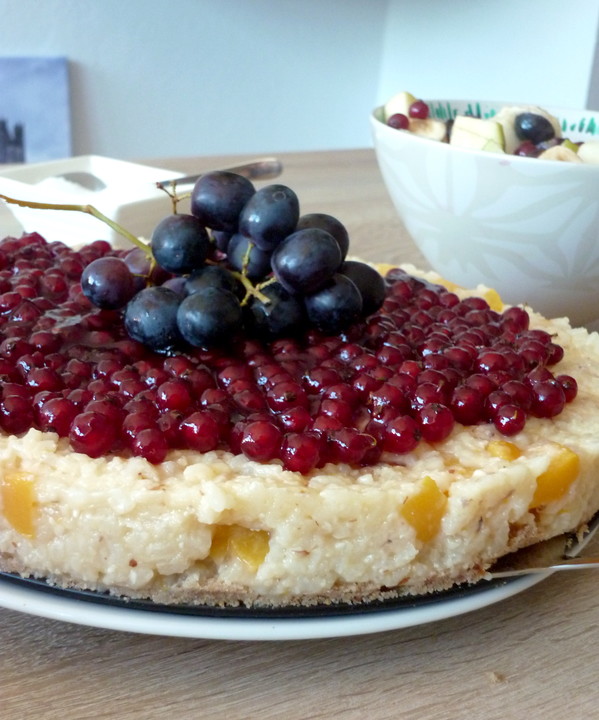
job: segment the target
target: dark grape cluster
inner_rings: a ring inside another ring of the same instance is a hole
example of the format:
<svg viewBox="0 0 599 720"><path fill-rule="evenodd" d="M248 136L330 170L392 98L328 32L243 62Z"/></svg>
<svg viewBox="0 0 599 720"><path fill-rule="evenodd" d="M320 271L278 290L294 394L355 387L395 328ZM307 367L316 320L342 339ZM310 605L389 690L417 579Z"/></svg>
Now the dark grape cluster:
<svg viewBox="0 0 599 720"><path fill-rule="evenodd" d="M380 309L386 289L381 275L366 263L345 260L350 245L347 230L339 220L322 212L301 215L297 193L283 184L272 184L257 190L249 179L228 171L217 171L204 174L192 188L190 214L174 213L164 218L154 229L148 249L136 248L123 257L103 257L87 265L82 276L82 291L98 308L123 311L126 331L134 339L159 352L171 352L184 345L208 348L223 345L241 334L268 339L296 334L311 327L335 335Z"/></svg>

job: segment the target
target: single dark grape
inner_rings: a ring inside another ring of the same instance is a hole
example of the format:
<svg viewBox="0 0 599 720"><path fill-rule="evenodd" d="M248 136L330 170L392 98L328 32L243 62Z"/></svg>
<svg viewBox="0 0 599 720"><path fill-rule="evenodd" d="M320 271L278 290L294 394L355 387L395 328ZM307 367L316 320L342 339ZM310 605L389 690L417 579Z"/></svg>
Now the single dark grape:
<svg viewBox="0 0 599 720"><path fill-rule="evenodd" d="M135 279L124 260L117 257L108 256L95 259L85 267L81 276L81 285L84 295L96 306L103 309L118 309L124 307L133 296L137 290Z"/></svg>
<svg viewBox="0 0 599 720"><path fill-rule="evenodd" d="M163 219L155 228L151 240L151 247L155 260L163 269L175 274L188 274L203 264L210 250L210 241L206 230L198 218L187 214L172 214Z"/></svg>
<svg viewBox="0 0 599 720"><path fill-rule="evenodd" d="M123 259L134 276L137 290L141 290L149 283L156 285L160 285L171 276L169 273L159 266L156 262L152 262L152 258L150 254L139 247L135 247L124 255Z"/></svg>
<svg viewBox="0 0 599 720"><path fill-rule="evenodd" d="M236 234L230 239L227 255L228 261L232 268L243 273L252 281L258 281L264 279L271 271L271 253L260 249L251 242L250 239L240 234Z"/></svg>
<svg viewBox="0 0 599 720"><path fill-rule="evenodd" d="M326 286L317 292L305 297L304 301L309 321L325 334L336 334L346 329L360 318L362 313L362 298L358 289L351 279L341 274L335 274Z"/></svg>
<svg viewBox="0 0 599 720"><path fill-rule="evenodd" d="M275 184L261 188L253 195L244 207L239 217L239 232L248 237L262 250L271 251L291 233L295 230L299 216L299 201L295 192L285 185Z"/></svg>
<svg viewBox="0 0 599 720"><path fill-rule="evenodd" d="M173 290L163 286L155 286L142 289L127 305L124 317L124 324L129 336L156 351L162 352L171 350L180 343L181 337L177 324L177 310L181 302L181 297Z"/></svg>
<svg viewBox="0 0 599 720"><path fill-rule="evenodd" d="M310 213L301 216L298 221L296 230L311 228L319 228L328 232L337 240L341 251L342 257L345 258L349 248L349 236L346 228L338 219L330 215L323 213Z"/></svg>
<svg viewBox="0 0 599 720"><path fill-rule="evenodd" d="M526 112L516 116L514 123L515 132L519 139L524 140L529 140L536 144L543 142L555 137L555 129L549 120L545 117L536 113Z"/></svg>
<svg viewBox="0 0 599 720"><path fill-rule="evenodd" d="M386 289L384 279L377 270L365 263L357 261L345 261L341 267L339 272L354 282L361 294L363 303L363 315L367 316L379 310L385 299L385 293Z"/></svg>
<svg viewBox="0 0 599 720"><path fill-rule="evenodd" d="M207 348L224 344L238 333L242 325L242 309L238 298L232 293L227 290L216 288L207 288L186 297L178 308L177 315L177 321L180 332L186 341L192 346Z"/></svg>
<svg viewBox="0 0 599 720"><path fill-rule="evenodd" d="M225 231L212 231L212 237L214 241L216 249L223 253L227 252L229 242L233 234Z"/></svg>
<svg viewBox="0 0 599 720"><path fill-rule="evenodd" d="M233 233L237 230L239 214L243 208L255 192L254 186L247 178L229 171L214 171L202 175L197 181L192 191L191 198L191 213L199 219L203 225L215 230Z"/></svg>
<svg viewBox="0 0 599 720"><path fill-rule="evenodd" d="M245 293L242 283L226 268L220 265L206 265L193 273L185 282L185 294L191 294L212 287L228 290L242 299Z"/></svg>
<svg viewBox="0 0 599 720"><path fill-rule="evenodd" d="M306 228L295 232L284 240L274 251L271 263L272 269L277 279L289 292L303 294L313 293L325 286L342 263L342 256L338 243L332 235L326 231L319 228Z"/></svg>
<svg viewBox="0 0 599 720"><path fill-rule="evenodd" d="M297 297L287 292L280 283L274 282L261 289L261 293L267 297L269 302L264 302L254 297L249 304L247 315L247 321L253 332L262 337L267 339L279 337L286 335L297 336L306 325L306 314L302 303Z"/></svg>
<svg viewBox="0 0 599 720"><path fill-rule="evenodd" d="M187 295L186 286L187 278L184 276L175 276L170 278L163 282L161 286L172 290L183 299Z"/></svg>

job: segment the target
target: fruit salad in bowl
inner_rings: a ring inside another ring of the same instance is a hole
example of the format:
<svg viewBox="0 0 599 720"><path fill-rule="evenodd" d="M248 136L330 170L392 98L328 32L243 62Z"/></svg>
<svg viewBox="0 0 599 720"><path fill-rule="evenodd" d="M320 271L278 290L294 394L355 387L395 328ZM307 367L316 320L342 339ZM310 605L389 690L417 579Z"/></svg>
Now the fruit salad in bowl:
<svg viewBox="0 0 599 720"><path fill-rule="evenodd" d="M551 316L567 316L576 325L593 323L599 316L599 113L484 101L464 100L420 100L408 93L400 93L372 113L371 125L378 162L388 191L410 235L435 270L459 285L468 286L481 282L496 288L507 302L526 302Z"/></svg>

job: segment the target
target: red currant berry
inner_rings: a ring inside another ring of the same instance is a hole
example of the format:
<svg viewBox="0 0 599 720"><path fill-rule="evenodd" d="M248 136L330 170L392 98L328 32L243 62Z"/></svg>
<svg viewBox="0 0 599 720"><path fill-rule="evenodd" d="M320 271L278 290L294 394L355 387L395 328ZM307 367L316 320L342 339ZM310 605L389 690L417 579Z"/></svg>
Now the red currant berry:
<svg viewBox="0 0 599 720"><path fill-rule="evenodd" d="M116 438L116 428L105 414L94 412L83 412L74 417L69 433L69 440L74 451L85 454L93 458L100 457L109 453L112 448Z"/></svg>
<svg viewBox="0 0 599 720"><path fill-rule="evenodd" d="M515 405L506 404L497 408L493 418L493 422L497 430L502 434L506 436L512 436L522 431L526 422L526 414L523 409Z"/></svg>
<svg viewBox="0 0 599 720"><path fill-rule="evenodd" d="M284 438L281 449L280 455L284 468L287 470L306 474L315 468L319 466L320 462L321 453L324 447L322 439L317 435L293 433L289 433Z"/></svg>
<svg viewBox="0 0 599 720"><path fill-rule="evenodd" d="M421 432L418 423L410 416L404 415L396 418L389 423L385 429L385 433L383 443L384 450L394 453L403 454L410 452L416 448L421 437Z"/></svg>
<svg viewBox="0 0 599 720"><path fill-rule="evenodd" d="M409 118L405 114L401 113L395 113L388 118L387 123L391 128L397 129L404 130L409 128Z"/></svg>
<svg viewBox="0 0 599 720"><path fill-rule="evenodd" d="M455 422L454 416L452 412L447 406L435 403L421 407L417 413L417 419L423 439L431 443L443 442L452 432Z"/></svg>
<svg viewBox="0 0 599 720"><path fill-rule="evenodd" d="M428 119L430 110L427 103L420 99L418 99L411 104L409 108L409 117L411 118L424 119Z"/></svg>
<svg viewBox="0 0 599 720"><path fill-rule="evenodd" d="M282 436L280 429L274 423L265 421L257 421L249 423L246 427L240 441L240 449L248 458L258 461L267 461L279 456Z"/></svg>

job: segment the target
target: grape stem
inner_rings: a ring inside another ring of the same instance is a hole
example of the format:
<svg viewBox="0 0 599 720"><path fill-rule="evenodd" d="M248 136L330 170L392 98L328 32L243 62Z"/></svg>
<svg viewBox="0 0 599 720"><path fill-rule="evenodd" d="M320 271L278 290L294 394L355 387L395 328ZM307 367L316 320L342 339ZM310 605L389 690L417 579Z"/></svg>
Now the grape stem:
<svg viewBox="0 0 599 720"><path fill-rule="evenodd" d="M172 206L173 214L177 214L178 208L178 203L183 200L190 198L193 193L189 192L182 194L178 194L177 189L176 180L170 181L168 188L164 183L158 182L156 183L156 187L166 193L169 198L170 198Z"/></svg>
<svg viewBox="0 0 599 720"><path fill-rule="evenodd" d="M16 199L2 194L0 194L0 199L10 204L15 204L22 207L28 207L34 209L59 210L68 211L79 211L90 215L103 222L120 235L131 242L146 253L147 255L151 255L151 250L149 246L117 223L106 216L96 208L90 205L63 204L45 203L33 201Z"/></svg>
<svg viewBox="0 0 599 720"><path fill-rule="evenodd" d="M270 299L261 292L259 287L254 286L245 274L230 270L231 274L239 280L244 285L245 295L241 303L242 306L246 305L250 297L254 297L264 304L270 303Z"/></svg>

